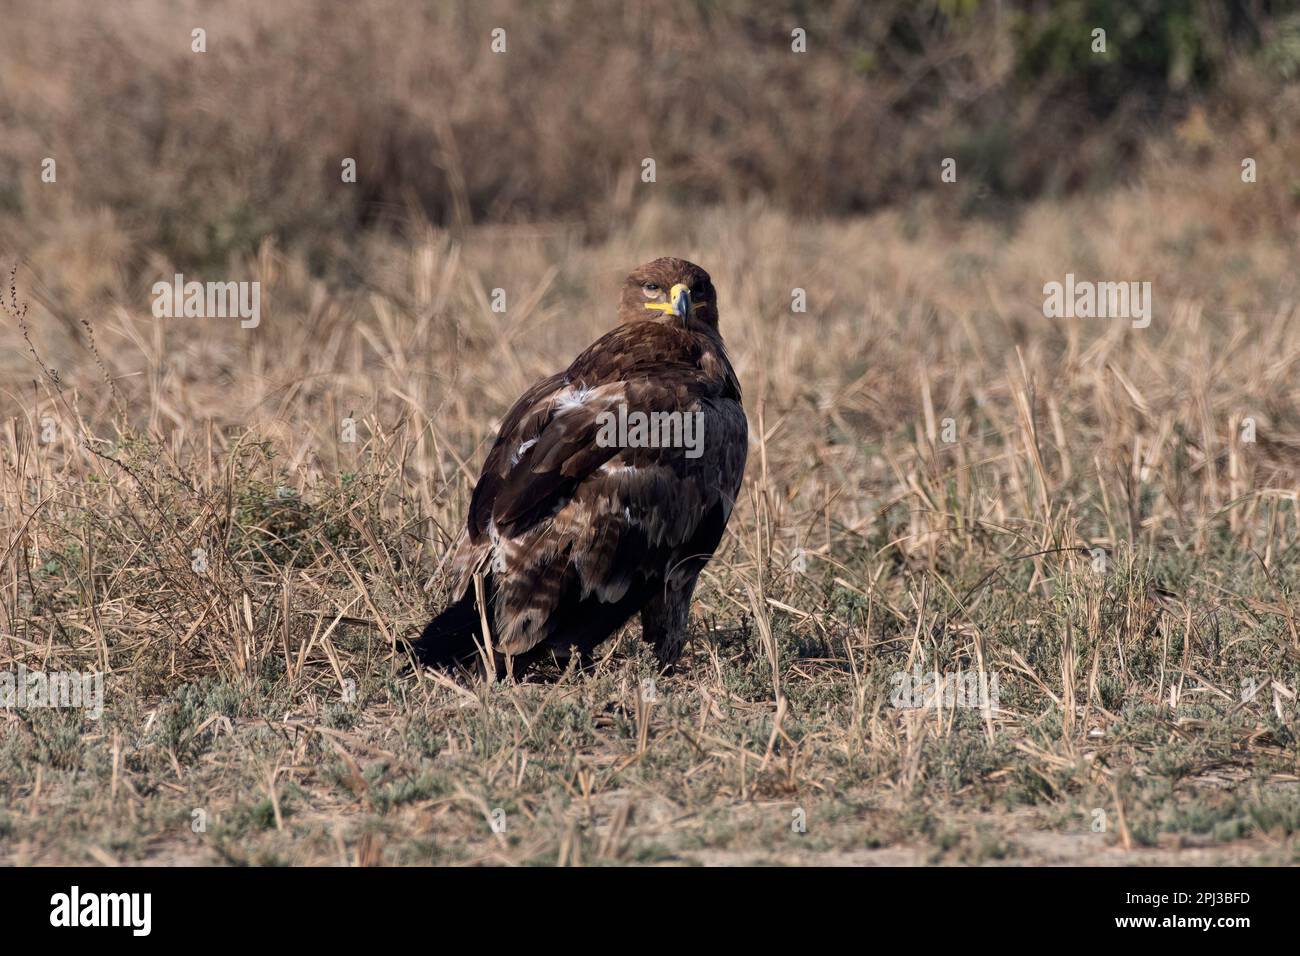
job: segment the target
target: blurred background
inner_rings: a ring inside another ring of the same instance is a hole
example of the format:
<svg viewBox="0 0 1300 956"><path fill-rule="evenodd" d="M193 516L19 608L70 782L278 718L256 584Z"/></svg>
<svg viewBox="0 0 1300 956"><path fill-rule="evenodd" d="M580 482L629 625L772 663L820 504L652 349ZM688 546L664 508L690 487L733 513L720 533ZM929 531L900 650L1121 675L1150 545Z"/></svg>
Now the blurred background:
<svg viewBox="0 0 1300 956"><path fill-rule="evenodd" d="M495 0L1 0L0 5L0 268L6 276L0 320L0 664L107 672L104 722L53 712L0 718L0 859L26 861L408 862L738 859L879 848L927 861L1106 859L1117 846L1186 859L1162 840L1223 841L1225 859L1300 860L1297 747L1300 413L1300 8L1271 0L998 0L526 2ZM633 267L660 254L686 257L710 270L752 429L747 484L695 600L690 654L651 712L635 694L654 666L636 637L524 713L514 687L466 689L404 670L397 643L447 600L446 559L498 420L529 384L562 368L614 321L618 285ZM890 707L890 675L916 667L1002 674L1001 710L932 716ZM1151 282L1151 321L1046 318L1043 286L1072 274L1088 282ZM261 320L153 316L154 283L259 281ZM791 801L808 809L819 843L791 844ZM494 806L510 810L509 838L483 826ZM1119 808L1108 834L1087 829L1098 808ZM193 807L212 810L211 834L191 831Z"/></svg>
<svg viewBox="0 0 1300 956"><path fill-rule="evenodd" d="M1255 229L1293 228L1300 183L1295 162L1300 15L1294 3L1265 0L1121 0L778 3L735 0L655 0L618 6L584 2L400 2L396 0L211 0L207 2L10 0L0 44L0 215L8 253L35 259L98 241L98 269L56 291L85 300L155 271L159 255L182 269L219 269L268 240L302 253L313 270L347 272L350 245L365 230L536 223L561 224L589 243L621 230L650 201L695 206L759 202L799 218L856 215L891 206L912 214L937 206L944 217L1015 218L1034 199L1093 193L1133 181L1151 156L1194 167L1255 157L1279 190L1233 193L1231 202ZM58 189L34 175L46 155L58 160ZM657 160L655 188L639 181L644 157ZM957 183L939 182L940 161L957 160ZM191 29L206 29L207 53L191 52ZM356 160L357 183L341 183L340 162ZM506 53L491 51L494 29L505 30ZM796 28L806 32L806 54L791 51ZM1092 52L1097 28L1105 30L1105 52Z"/></svg>

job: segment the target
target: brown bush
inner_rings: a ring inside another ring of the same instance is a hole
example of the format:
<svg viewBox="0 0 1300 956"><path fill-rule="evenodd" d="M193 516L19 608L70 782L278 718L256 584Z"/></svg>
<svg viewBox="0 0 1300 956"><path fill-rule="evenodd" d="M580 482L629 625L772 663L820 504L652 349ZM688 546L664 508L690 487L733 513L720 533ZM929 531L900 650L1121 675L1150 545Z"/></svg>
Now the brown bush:
<svg viewBox="0 0 1300 956"><path fill-rule="evenodd" d="M990 209L996 201L1088 185L1123 174L1149 129L1152 108L1195 88L1161 78L1145 60L1112 66L1103 85L1085 54L1087 17L1032 4L833 3L811 7L655 0L619 10L585 4L326 2L93 5L53 0L28 4L0 38L4 101L0 115L0 207L13 227L47 231L49 219L106 209L130 233L184 265L210 265L255 248L265 236L339 253L356 228L417 210L432 222L460 227L472 221L577 220L595 235L625 221L633 206L650 198L709 203L761 199L797 213L853 213L935 188L942 157L960 161L957 210ZM1300 111L1243 96L1232 107L1287 126ZM1159 41L1112 26L1118 48L1171 56ZM60 200L44 195L35 172L46 155L59 160ZM358 183L342 184L339 165L346 156L357 160ZM507 30L507 54L496 55L488 47L494 27ZM641 161L657 162L657 183L641 189ZM207 53L191 53L190 30L207 29ZM808 53L791 52L791 29L807 30ZM1180 99L1154 119L1180 119ZM1146 13L1135 21L1149 31L1164 22ZM1122 98L1112 88L1131 73L1136 79ZM1074 52L1060 66L1057 48Z"/></svg>

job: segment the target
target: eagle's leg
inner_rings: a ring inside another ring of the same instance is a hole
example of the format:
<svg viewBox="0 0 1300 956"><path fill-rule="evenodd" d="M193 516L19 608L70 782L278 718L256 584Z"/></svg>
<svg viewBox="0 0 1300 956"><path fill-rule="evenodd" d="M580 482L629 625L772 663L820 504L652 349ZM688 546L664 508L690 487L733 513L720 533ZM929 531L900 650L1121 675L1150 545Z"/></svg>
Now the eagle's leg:
<svg viewBox="0 0 1300 956"><path fill-rule="evenodd" d="M670 581L641 610L642 639L653 645L661 667L670 668L679 658L686 640L690 605L696 581L694 574L675 588Z"/></svg>

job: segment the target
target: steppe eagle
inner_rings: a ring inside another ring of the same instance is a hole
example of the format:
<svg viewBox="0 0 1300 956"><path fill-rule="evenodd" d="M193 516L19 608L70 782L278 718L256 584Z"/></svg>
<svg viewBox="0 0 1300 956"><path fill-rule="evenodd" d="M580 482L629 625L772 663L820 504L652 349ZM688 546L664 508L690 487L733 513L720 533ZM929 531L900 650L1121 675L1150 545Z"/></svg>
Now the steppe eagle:
<svg viewBox="0 0 1300 956"><path fill-rule="evenodd" d="M529 387L507 413L472 494L467 521L454 557L452 603L428 624L412 648L422 663L443 668L493 659L498 673L521 671L542 657L587 656L639 611L643 636L666 668L678 659L686 636L690 602L697 578L720 542L741 485L747 453L748 430L738 381L719 333L717 297L708 273L690 262L666 256L632 271L622 288L618 325L582 352L568 368Z"/></svg>

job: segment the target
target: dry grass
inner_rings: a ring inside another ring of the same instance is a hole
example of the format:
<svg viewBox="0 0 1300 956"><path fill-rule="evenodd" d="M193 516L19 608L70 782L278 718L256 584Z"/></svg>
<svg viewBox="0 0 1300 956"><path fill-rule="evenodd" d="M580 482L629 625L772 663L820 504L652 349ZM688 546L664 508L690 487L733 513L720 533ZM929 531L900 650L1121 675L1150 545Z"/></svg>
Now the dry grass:
<svg viewBox="0 0 1300 956"><path fill-rule="evenodd" d="M348 264L365 286L325 281L270 243L220 276L264 283L262 325L243 331L236 320L152 318L147 282L124 288L95 313L64 310L47 278L93 272L96 257L29 257L3 325L3 414L0 418L0 666L108 671L105 717L35 710L0 713L0 853L6 861L420 862L1165 860L1275 860L1297 859L1300 638L1295 621L1300 323L1294 227L1251 231L1248 203L1268 202L1285 222L1287 187L1240 184L1232 161L1175 169L1156 158L1140 187L1094 200L1035 204L1012 226L956 222L941 205L836 222L798 221L761 206L688 210L650 202L627 227L594 246L557 227L410 228L403 239L367 233ZM692 645L679 675L654 679L651 655L627 634L593 672L538 683L464 686L409 670L392 645L444 599L444 561L495 422L525 385L562 364L610 322L615 284L631 265L660 253L685 255L712 270L753 428L745 497L699 593ZM1044 319L1041 284L1065 276L1153 281L1156 316L1148 330L1121 321ZM1000 711L901 711L890 706L890 674L914 667L998 672ZM507 313L489 310L490 289L507 289ZM809 312L789 311L794 287L807 289ZM339 441L346 416L359 422L356 445ZM1109 553L1107 573L1094 573L1090 548ZM1243 418L1255 418L1258 441L1241 441ZM57 423L55 441L41 442L42 418ZM206 572L191 569L198 547L210 554ZM1263 688L1244 703L1243 678Z"/></svg>

